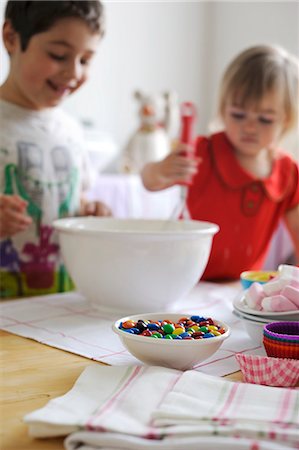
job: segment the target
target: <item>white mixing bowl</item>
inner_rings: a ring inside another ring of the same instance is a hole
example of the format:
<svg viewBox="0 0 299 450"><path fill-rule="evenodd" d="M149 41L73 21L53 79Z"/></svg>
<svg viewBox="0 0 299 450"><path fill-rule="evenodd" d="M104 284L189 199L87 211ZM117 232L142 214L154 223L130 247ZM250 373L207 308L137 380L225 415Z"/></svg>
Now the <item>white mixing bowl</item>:
<svg viewBox="0 0 299 450"><path fill-rule="evenodd" d="M127 313L164 310L188 293L199 280L206 266L210 253L213 236L219 229L218 225L200 221L183 221L105 218L96 217L56 219L53 226L58 230L62 253L66 267L79 291L90 301L97 304L102 309Z"/></svg>

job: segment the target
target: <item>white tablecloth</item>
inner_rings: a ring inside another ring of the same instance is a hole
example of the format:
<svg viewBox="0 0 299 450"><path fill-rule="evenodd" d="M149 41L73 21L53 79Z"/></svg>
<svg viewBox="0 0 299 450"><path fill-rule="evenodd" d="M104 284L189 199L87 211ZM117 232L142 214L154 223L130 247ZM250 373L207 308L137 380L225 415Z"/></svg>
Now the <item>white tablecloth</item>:
<svg viewBox="0 0 299 450"><path fill-rule="evenodd" d="M103 312L76 292L58 294L4 302L0 302L0 311L1 317L0 328L9 332L98 361L113 365L141 364L125 350L119 338L112 330L112 323L120 318L119 312L111 313ZM173 312L178 312L184 315L189 314L197 314L223 321L231 327L231 335L214 355L197 365L196 369L211 375L222 376L240 370L234 353L264 354L264 349L252 341L245 330L241 321L233 313L233 299L241 292L238 284L230 286L215 283L201 282L187 296L171 307Z"/></svg>
<svg viewBox="0 0 299 450"><path fill-rule="evenodd" d="M112 210L114 216L120 218L169 218L171 215L176 205L178 205L180 192L178 186L173 187L159 192L150 192L144 188L139 175L101 174L96 179L93 187L89 192L89 198L92 200L100 200L109 205Z"/></svg>

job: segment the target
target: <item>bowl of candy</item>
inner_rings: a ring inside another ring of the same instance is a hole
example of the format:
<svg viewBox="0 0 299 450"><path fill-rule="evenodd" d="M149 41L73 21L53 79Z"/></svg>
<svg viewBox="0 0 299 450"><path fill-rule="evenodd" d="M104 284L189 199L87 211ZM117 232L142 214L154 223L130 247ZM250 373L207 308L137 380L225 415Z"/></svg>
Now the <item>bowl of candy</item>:
<svg viewBox="0 0 299 450"><path fill-rule="evenodd" d="M144 363L148 365L157 365L182 370L187 370L192 368L213 355L230 335L230 329L228 325L221 321L211 318L204 317L197 315L185 315L174 313L164 313L149 313L123 317L113 324L113 331L118 334L124 346L131 354Z"/></svg>
<svg viewBox="0 0 299 450"><path fill-rule="evenodd" d="M240 274L240 279L243 289L247 289L255 282L257 282L261 284L267 283L278 275L278 271L268 271L260 270L258 271L245 271Z"/></svg>
<svg viewBox="0 0 299 450"><path fill-rule="evenodd" d="M127 219L100 217L77 217L56 220L53 225L58 232L63 259L67 269L73 280L77 289L89 301L102 310L117 312L123 315L132 313L170 309L176 301L186 296L199 280L205 268L209 258L213 237L219 230L218 225L202 221Z"/></svg>

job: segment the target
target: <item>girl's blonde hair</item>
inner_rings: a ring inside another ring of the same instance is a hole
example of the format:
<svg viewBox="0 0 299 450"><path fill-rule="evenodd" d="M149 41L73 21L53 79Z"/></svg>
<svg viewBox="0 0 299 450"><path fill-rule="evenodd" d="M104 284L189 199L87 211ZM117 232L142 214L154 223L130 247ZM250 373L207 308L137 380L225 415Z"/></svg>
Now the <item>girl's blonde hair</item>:
<svg viewBox="0 0 299 450"><path fill-rule="evenodd" d="M218 110L219 116L223 117L226 103L228 99L232 101L237 101L240 106L244 106L250 104L258 104L266 94L275 90L282 95L284 107L284 112L286 116L286 131L298 125L299 81L299 67L298 60L292 55L280 47L274 46L261 45L249 48L241 53L230 63L223 76L220 88L220 94Z"/></svg>

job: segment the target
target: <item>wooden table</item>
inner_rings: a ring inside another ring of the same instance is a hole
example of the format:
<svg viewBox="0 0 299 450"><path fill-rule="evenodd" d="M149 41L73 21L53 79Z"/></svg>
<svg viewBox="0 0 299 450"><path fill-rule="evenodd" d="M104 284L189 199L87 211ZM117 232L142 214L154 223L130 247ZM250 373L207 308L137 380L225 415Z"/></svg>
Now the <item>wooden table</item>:
<svg viewBox="0 0 299 450"><path fill-rule="evenodd" d="M102 364L65 351L44 345L32 340L14 335L0 330L1 348L1 408L0 413L1 427L0 446L1 450L63 450L63 438L35 439L29 437L27 427L22 420L24 415L45 405L50 399L64 394L71 388L84 368L92 364ZM240 372L226 376L233 381L240 381L242 377Z"/></svg>

